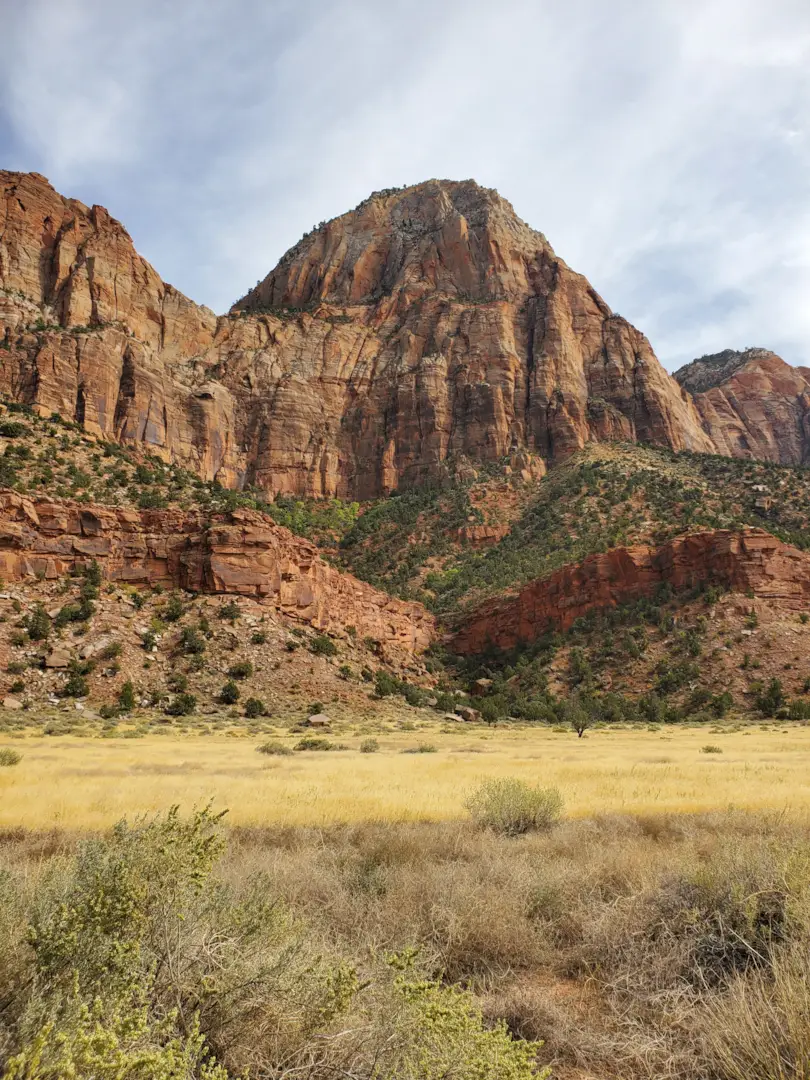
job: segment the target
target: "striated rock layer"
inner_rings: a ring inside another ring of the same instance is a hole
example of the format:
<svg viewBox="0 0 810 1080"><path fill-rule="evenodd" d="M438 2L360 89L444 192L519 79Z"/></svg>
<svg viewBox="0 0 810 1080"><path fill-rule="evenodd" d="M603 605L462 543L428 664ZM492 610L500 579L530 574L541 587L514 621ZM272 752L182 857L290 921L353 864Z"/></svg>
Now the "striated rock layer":
<svg viewBox="0 0 810 1080"><path fill-rule="evenodd" d="M603 609L652 595L662 582L679 589L710 582L738 591L781 601L786 607L805 610L810 602L810 554L783 543L762 530L750 529L739 532L721 531L706 532L674 539L659 547L639 546L612 549L563 568L544 579L527 584L516 596L492 600L473 611L452 638L451 649L460 654L480 653L490 647L506 649L534 640L549 628L568 629L576 619L594 609Z"/></svg>
<svg viewBox="0 0 810 1080"><path fill-rule="evenodd" d="M211 519L202 514L171 510L132 510L45 499L31 499L4 490L0 494L0 575L9 582L39 577L54 579L96 558L106 579L131 584L155 584L206 593L227 593L263 599L276 610L323 631L342 633L352 625L360 637L376 641L383 655L392 658L422 651L431 641L434 620L420 604L396 600L329 566L318 556L316 547L254 511L238 510Z"/></svg>
<svg viewBox="0 0 810 1080"><path fill-rule="evenodd" d="M670 377L659 364L646 338L607 306L587 281L556 256L545 237L522 222L501 196L472 182L429 181L409 188L375 193L354 210L318 227L285 255L276 268L223 318L192 302L167 283L138 255L126 230L102 208L60 196L39 174L0 173L0 393L79 421L90 433L150 450L229 486L256 485L272 493L371 498L409 484L440 479L461 457L481 462L524 451L554 463L590 441L624 440L792 463L810 461L810 370L790 367L766 349L704 357Z"/></svg>
<svg viewBox="0 0 810 1080"><path fill-rule="evenodd" d="M789 365L774 353L763 349L749 349L743 352L731 350L700 358L676 372L674 376L683 387L694 395L694 401L704 427L719 454L741 457L748 457L788 464L807 464L810 459L810 369Z"/></svg>
<svg viewBox="0 0 810 1080"><path fill-rule="evenodd" d="M0 391L49 415L53 411L81 423L89 432L110 440L129 443L180 461L207 476L233 480L232 401L227 389L218 385L203 393L208 367L199 358L210 349L216 333L217 317L163 282L151 266L138 255L126 230L102 208L62 197L39 174L0 173Z"/></svg>
<svg viewBox="0 0 810 1080"><path fill-rule="evenodd" d="M376 193L353 211L320 226L289 251L267 278L221 319L168 286L135 251L128 233L105 210L61 197L40 175L0 172L0 390L45 412L57 411L107 439L139 445L232 487L252 483L270 492L367 498L442 475L459 456L483 462L525 450L553 463L592 440L639 440L679 449L712 450L714 446L689 395L661 368L644 336L615 313L497 193L467 182L431 181L410 188Z"/></svg>

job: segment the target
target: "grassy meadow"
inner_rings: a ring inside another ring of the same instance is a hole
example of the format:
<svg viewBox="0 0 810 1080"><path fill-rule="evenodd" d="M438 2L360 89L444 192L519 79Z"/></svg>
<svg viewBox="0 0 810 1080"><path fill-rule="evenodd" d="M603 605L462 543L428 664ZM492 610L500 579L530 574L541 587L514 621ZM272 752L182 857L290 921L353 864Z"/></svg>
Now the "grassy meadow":
<svg viewBox="0 0 810 1080"><path fill-rule="evenodd" d="M736 729L673 726L659 730L603 728L589 731L584 738L546 728L496 729L468 728L377 733L378 752L360 753L360 734L345 732L329 737L349 748L342 751L306 751L273 756L256 752L264 739L242 735L149 734L141 738L19 737L0 741L23 756L18 766L0 769L0 828L91 830L108 827L122 817L162 810L176 803L186 809L213 800L233 825L323 825L369 821L443 821L464 818L464 794L483 779L508 776L561 789L569 818L610 813L647 814L735 809L784 811L803 815L810 807L810 727L765 726ZM291 749L300 736L284 733L276 741Z"/></svg>

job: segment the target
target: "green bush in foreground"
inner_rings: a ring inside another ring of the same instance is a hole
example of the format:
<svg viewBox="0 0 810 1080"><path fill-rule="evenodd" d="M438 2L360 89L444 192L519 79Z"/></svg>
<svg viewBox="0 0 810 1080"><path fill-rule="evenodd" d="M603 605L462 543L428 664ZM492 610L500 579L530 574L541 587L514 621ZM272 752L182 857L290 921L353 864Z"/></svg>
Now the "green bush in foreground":
<svg viewBox="0 0 810 1080"><path fill-rule="evenodd" d="M58 859L41 880L24 911L5 927L14 938L10 953L0 936L0 958L15 974L0 1020L0 1067L5 1080L245 1080L248 1076L332 1080L339 1076L373 1080L541 1080L549 1073L534 1066L538 1043L512 1039L503 1021L488 1028L470 992L422 977L410 953L371 963L361 982L353 967L318 940L270 893L268 878L259 875L238 891L214 872L223 847L219 816L207 808L182 819L176 809L153 819L119 823L110 835L85 841L74 855Z"/></svg>
<svg viewBox="0 0 810 1080"><path fill-rule="evenodd" d="M161 946L150 940L150 932L179 930L222 847L216 829L218 818L206 810L183 822L174 811L162 819L132 827L120 823L108 841L94 840L84 844L67 879L50 881L30 921L27 936L35 958L28 1001L21 1014L17 1031L18 1051L8 1062L3 1080L58 1080L72 1076L111 1080L118 1077L161 1080L227 1080L227 1072L211 1062L193 1010L188 1027L180 1022L178 1008L162 1007L158 973Z"/></svg>
<svg viewBox="0 0 810 1080"><path fill-rule="evenodd" d="M397 956L388 959L391 966L404 968L404 973L395 979L394 988L400 1011L397 1018L403 1041L392 1068L381 1075L409 1080L443 1080L450 1077L465 1080L521 1080L528 1078L543 1080L550 1076L550 1069L536 1070L533 1062L541 1043L513 1040L503 1019L489 1030L484 1028L482 1014L471 993L453 986L446 988L436 981L415 979L408 972L408 955L403 959Z"/></svg>
<svg viewBox="0 0 810 1080"><path fill-rule="evenodd" d="M530 785L516 778L502 778L484 781L465 799L465 806L477 825L507 835L514 836L535 830L551 828L559 819L563 808L563 798L556 787L544 788Z"/></svg>
<svg viewBox="0 0 810 1080"><path fill-rule="evenodd" d="M10 748L0 748L0 767L10 767L18 764L21 759L21 754Z"/></svg>

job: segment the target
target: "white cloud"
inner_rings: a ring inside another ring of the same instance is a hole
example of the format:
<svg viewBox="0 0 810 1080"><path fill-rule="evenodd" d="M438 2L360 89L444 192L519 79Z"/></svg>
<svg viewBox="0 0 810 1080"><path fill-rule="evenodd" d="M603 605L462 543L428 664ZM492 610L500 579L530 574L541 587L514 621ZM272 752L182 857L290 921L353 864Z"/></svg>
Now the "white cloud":
<svg viewBox="0 0 810 1080"><path fill-rule="evenodd" d="M810 94L810 9L805 0L611 0L515 0L487 1L257 0L124 4L110 0L29 0L6 15L6 66L0 74L10 166L39 169L66 193L104 204L130 227L138 245L163 275L195 298L221 310L268 270L303 230L356 204L373 189L438 176L475 179L498 188L613 305L648 334L662 359L672 365L705 351L755 343L780 348L791 361L810 360L808 181Z"/></svg>

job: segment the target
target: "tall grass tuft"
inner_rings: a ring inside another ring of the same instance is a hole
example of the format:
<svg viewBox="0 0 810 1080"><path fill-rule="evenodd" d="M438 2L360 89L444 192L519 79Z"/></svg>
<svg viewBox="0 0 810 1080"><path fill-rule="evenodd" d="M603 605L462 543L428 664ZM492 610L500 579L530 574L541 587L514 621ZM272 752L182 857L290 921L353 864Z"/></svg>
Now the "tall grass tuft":
<svg viewBox="0 0 810 1080"><path fill-rule="evenodd" d="M707 1055L713 1066L713 1075L726 1080L799 1080L810 1075L810 964L806 944L795 943L776 958L772 971L757 971L735 980L726 995L717 999L709 1006L706 1030Z"/></svg>

